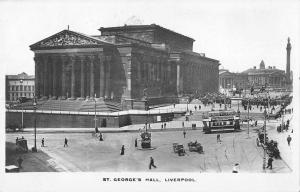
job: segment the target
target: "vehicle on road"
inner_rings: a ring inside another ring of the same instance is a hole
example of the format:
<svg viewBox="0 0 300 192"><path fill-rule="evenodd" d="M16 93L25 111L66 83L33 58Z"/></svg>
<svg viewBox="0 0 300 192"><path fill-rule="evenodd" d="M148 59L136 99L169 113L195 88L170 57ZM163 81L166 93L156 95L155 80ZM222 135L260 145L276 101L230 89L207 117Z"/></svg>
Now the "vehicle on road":
<svg viewBox="0 0 300 192"><path fill-rule="evenodd" d="M189 151L192 152L204 153L203 148L201 144L196 142L190 142L188 143Z"/></svg>
<svg viewBox="0 0 300 192"><path fill-rule="evenodd" d="M185 151L184 146L182 144L174 143L173 144L173 149L174 153L176 153L180 156L184 156L186 152Z"/></svg>
<svg viewBox="0 0 300 192"><path fill-rule="evenodd" d="M236 112L232 110L218 110L216 111L212 111L208 112L208 116L206 117L204 117L203 122L204 125L203 130L205 133L217 132L222 131L235 131L240 130L240 118Z"/></svg>
<svg viewBox="0 0 300 192"><path fill-rule="evenodd" d="M17 147L16 145L16 151L19 152L28 152L28 148L27 141L26 139L18 139L16 142Z"/></svg>

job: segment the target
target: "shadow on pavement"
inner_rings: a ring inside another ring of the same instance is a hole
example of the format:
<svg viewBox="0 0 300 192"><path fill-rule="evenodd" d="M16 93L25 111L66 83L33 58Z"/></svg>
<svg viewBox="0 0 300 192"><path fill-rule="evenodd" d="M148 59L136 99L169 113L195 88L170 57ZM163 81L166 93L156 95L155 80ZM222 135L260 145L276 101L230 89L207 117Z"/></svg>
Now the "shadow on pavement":
<svg viewBox="0 0 300 192"><path fill-rule="evenodd" d="M10 142L6 142L6 151L5 164L6 166L10 165L14 165L18 167L17 159L20 157L23 159L22 166L22 168L18 171L23 172L56 172L56 170L47 162L52 158L40 150L36 153L31 152L30 150L27 152L17 152L16 149L17 147L15 143Z"/></svg>

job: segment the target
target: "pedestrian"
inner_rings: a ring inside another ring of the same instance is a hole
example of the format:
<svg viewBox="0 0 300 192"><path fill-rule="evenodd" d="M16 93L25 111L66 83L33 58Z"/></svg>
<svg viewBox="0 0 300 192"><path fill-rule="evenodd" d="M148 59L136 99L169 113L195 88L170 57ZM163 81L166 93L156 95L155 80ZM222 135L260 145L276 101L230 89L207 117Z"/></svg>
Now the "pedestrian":
<svg viewBox="0 0 300 192"><path fill-rule="evenodd" d="M175 109L176 104L174 102L173 106Z"/></svg>
<svg viewBox="0 0 300 192"><path fill-rule="evenodd" d="M217 143L220 142L221 142L220 135L221 134L217 134Z"/></svg>
<svg viewBox="0 0 300 192"><path fill-rule="evenodd" d="M17 136L16 141L16 145L19 139Z"/></svg>
<svg viewBox="0 0 300 192"><path fill-rule="evenodd" d="M222 104L220 103L219 105L221 109Z"/></svg>
<svg viewBox="0 0 300 192"><path fill-rule="evenodd" d="M97 126L96 125L95 132L95 133L99 133L99 130Z"/></svg>
<svg viewBox="0 0 300 192"><path fill-rule="evenodd" d="M237 162L236 164L234 164L232 173L238 173L238 169L239 165Z"/></svg>
<svg viewBox="0 0 300 192"><path fill-rule="evenodd" d="M182 122L182 126L184 129L184 122Z"/></svg>
<svg viewBox="0 0 300 192"><path fill-rule="evenodd" d="M186 132L187 131L183 130L183 135L185 139L186 136Z"/></svg>
<svg viewBox="0 0 300 192"><path fill-rule="evenodd" d="M289 147L290 145L290 143L292 139L290 135L288 135L287 140Z"/></svg>
<svg viewBox="0 0 300 192"><path fill-rule="evenodd" d="M166 123L164 123L164 129L166 129Z"/></svg>
<svg viewBox="0 0 300 192"><path fill-rule="evenodd" d="M156 164L155 166L154 164L154 160L151 156L150 159L149 169L151 169L151 167L157 168Z"/></svg>
<svg viewBox="0 0 300 192"><path fill-rule="evenodd" d="M201 110L201 105L199 105L199 110Z"/></svg>
<svg viewBox="0 0 300 192"><path fill-rule="evenodd" d="M138 144L137 143L137 137L135 140L135 146L136 148Z"/></svg>
<svg viewBox="0 0 300 192"><path fill-rule="evenodd" d="M163 130L163 126L164 127L162 123L161 125L161 130Z"/></svg>
<svg viewBox="0 0 300 192"><path fill-rule="evenodd" d="M21 156L19 156L19 158L17 160L18 165L20 169L22 168L22 164L23 160Z"/></svg>
<svg viewBox="0 0 300 192"><path fill-rule="evenodd" d="M268 168L272 169L272 165L273 159L272 157L269 157L267 165L266 169L267 168Z"/></svg>
<svg viewBox="0 0 300 192"><path fill-rule="evenodd" d="M124 155L125 151L125 149L124 144L123 146L122 144L121 151L120 155Z"/></svg>
<svg viewBox="0 0 300 192"><path fill-rule="evenodd" d="M64 147L68 147L68 140L65 136L64 143Z"/></svg>
<svg viewBox="0 0 300 192"><path fill-rule="evenodd" d="M42 138L41 145L41 147L44 147L44 138Z"/></svg>
<svg viewBox="0 0 300 192"><path fill-rule="evenodd" d="M194 108L196 112L197 109L197 106L195 104Z"/></svg>
<svg viewBox="0 0 300 192"><path fill-rule="evenodd" d="M257 120L255 120L255 127L257 127Z"/></svg>
<svg viewBox="0 0 300 192"><path fill-rule="evenodd" d="M103 134L101 132L99 136L99 141L103 141Z"/></svg>

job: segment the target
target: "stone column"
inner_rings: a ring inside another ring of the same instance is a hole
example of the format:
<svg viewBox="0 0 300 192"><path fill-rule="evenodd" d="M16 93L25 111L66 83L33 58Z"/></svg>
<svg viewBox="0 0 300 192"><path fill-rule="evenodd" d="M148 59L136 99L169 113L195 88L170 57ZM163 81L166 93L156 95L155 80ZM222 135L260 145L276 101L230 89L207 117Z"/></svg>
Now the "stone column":
<svg viewBox="0 0 300 192"><path fill-rule="evenodd" d="M89 56L90 64L90 97L94 97L94 56Z"/></svg>
<svg viewBox="0 0 300 192"><path fill-rule="evenodd" d="M39 79L40 74L39 76L40 70L39 72L40 68L40 57L39 59L36 55L34 58L35 64L35 95L36 97L40 97L40 77Z"/></svg>
<svg viewBox="0 0 300 192"><path fill-rule="evenodd" d="M100 66L100 89L99 94L102 99L104 97L105 89L105 73L104 62L105 64L104 59L105 57L102 55L101 55L97 58L99 58Z"/></svg>
<svg viewBox="0 0 300 192"><path fill-rule="evenodd" d="M66 97L66 85L67 87L66 82L66 74L67 68L66 70L67 66L68 58L65 56L63 56L62 59L62 80L61 84L62 82L62 87L61 96Z"/></svg>
<svg viewBox="0 0 300 192"><path fill-rule="evenodd" d="M56 57L53 58L52 71L52 81L53 79L52 87L53 85L52 90L52 95L54 96L58 96L57 93L57 81L58 77L56 76L58 76L57 71L57 64L58 58Z"/></svg>
<svg viewBox="0 0 300 192"><path fill-rule="evenodd" d="M72 56L71 58L70 56L71 68L71 98L74 99L75 99L76 95L75 97L75 77L76 79L75 74L75 63L76 61L74 56Z"/></svg>
<svg viewBox="0 0 300 192"><path fill-rule="evenodd" d="M44 78L43 82L44 86L43 88L44 88L43 92L43 96L48 96L48 69L47 71L48 67L48 58L46 57L44 58L44 62L43 77L44 75L43 80Z"/></svg>
<svg viewBox="0 0 300 192"><path fill-rule="evenodd" d="M110 98L110 76L111 60L111 56L106 56L106 72L105 87L105 96L106 98Z"/></svg>
<svg viewBox="0 0 300 192"><path fill-rule="evenodd" d="M81 67L81 76L80 74L81 79L80 88L81 98L84 98L85 96L85 63L84 65L85 57L83 56L80 57Z"/></svg>
<svg viewBox="0 0 300 192"><path fill-rule="evenodd" d="M177 67L177 71L176 82L176 86L177 94L181 93L180 92L180 63L178 62L176 63Z"/></svg>

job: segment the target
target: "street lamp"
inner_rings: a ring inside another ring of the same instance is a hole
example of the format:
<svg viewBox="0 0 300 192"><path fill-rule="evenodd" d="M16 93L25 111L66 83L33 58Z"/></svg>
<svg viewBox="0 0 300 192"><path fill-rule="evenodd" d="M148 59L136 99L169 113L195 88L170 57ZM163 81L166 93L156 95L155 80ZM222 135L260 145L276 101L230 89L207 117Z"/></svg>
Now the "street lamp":
<svg viewBox="0 0 300 192"><path fill-rule="evenodd" d="M21 130L23 130L24 124L23 126L24 118L24 114L22 113L24 113L23 109L23 105L22 102L23 102L21 97L20 96L20 100L19 100L21 104L21 112L22 110L21 115ZM22 83L23 85L23 81L21 78L20 83L21 84L20 87L20 92L21 90L21 86L22 88L23 91Z"/></svg>
<svg viewBox="0 0 300 192"><path fill-rule="evenodd" d="M267 111L265 106L264 115L264 127L263 125L264 131L264 146L266 145L266 123ZM267 169L266 168L266 151L265 146L264 148L263 161L263 170Z"/></svg>
<svg viewBox="0 0 300 192"><path fill-rule="evenodd" d="M32 148L32 152L37 152L36 139L36 112L37 106L36 97L34 96L33 104L34 108L34 147Z"/></svg>
<svg viewBox="0 0 300 192"><path fill-rule="evenodd" d="M94 98L95 106L95 115L94 119L95 127L95 132L97 128L97 125L96 120L97 122L96 113L96 93Z"/></svg>
<svg viewBox="0 0 300 192"><path fill-rule="evenodd" d="M250 121L249 116L249 108L250 100L248 97L247 101L248 99L247 110L248 117L247 124L247 133L249 139L249 119Z"/></svg>

